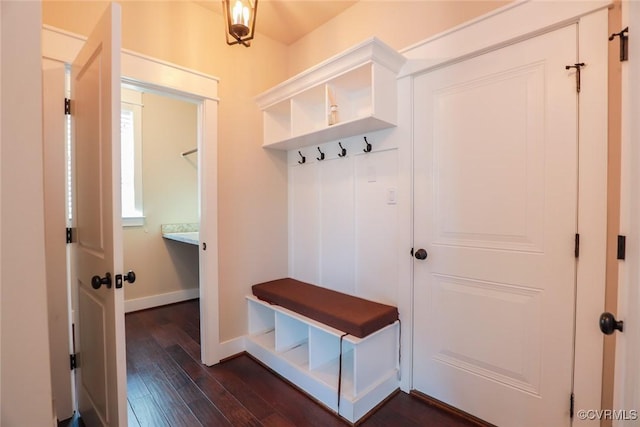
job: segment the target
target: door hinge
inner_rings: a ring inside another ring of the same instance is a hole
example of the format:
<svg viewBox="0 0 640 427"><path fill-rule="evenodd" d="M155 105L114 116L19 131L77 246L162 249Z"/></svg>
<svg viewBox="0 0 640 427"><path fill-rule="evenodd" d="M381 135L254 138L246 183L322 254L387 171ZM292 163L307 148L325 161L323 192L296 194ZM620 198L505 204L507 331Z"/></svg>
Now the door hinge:
<svg viewBox="0 0 640 427"><path fill-rule="evenodd" d="M78 369L78 359L77 354L70 354L70 370L75 370L77 367Z"/></svg>
<svg viewBox="0 0 640 427"><path fill-rule="evenodd" d="M580 93L580 71L584 66L584 62L578 62L572 65L567 65L563 68L566 70L569 70L573 68L577 69L576 70L576 92Z"/></svg>
<svg viewBox="0 0 640 427"><path fill-rule="evenodd" d="M618 235L617 242L617 259L620 260L625 260L626 254L626 236L620 235Z"/></svg>
<svg viewBox="0 0 640 427"><path fill-rule="evenodd" d="M575 258L577 258L579 257L580 249L580 237L579 233L576 233L575 236L575 243L574 252Z"/></svg>
<svg viewBox="0 0 640 427"><path fill-rule="evenodd" d="M585 66L585 63L576 63L573 65L569 65L565 66L565 69L568 70L575 68L576 70L575 77L576 75L576 89L577 93L580 93L581 89L581 68Z"/></svg>
<svg viewBox="0 0 640 427"><path fill-rule="evenodd" d="M64 101L64 107L65 115L70 115L71 113L71 101L69 98L65 98Z"/></svg>
<svg viewBox="0 0 640 427"><path fill-rule="evenodd" d="M573 419L574 417L575 401L575 397L574 393L571 393L570 398L570 412L569 410L570 418Z"/></svg>
<svg viewBox="0 0 640 427"><path fill-rule="evenodd" d="M67 227L66 230L66 242L67 244L75 242L74 241L73 239L74 235L74 229L70 227Z"/></svg>
<svg viewBox="0 0 640 427"><path fill-rule="evenodd" d="M616 37L620 37L620 41L619 58L620 62L628 61L628 34L629 28L627 27L617 33L614 33L609 36L609 41L613 41Z"/></svg>

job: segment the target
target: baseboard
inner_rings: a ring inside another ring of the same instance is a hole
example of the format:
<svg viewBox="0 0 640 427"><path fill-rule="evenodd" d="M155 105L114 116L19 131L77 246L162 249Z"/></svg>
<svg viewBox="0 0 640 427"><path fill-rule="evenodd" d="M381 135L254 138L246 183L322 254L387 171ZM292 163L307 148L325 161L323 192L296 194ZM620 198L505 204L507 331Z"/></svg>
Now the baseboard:
<svg viewBox="0 0 640 427"><path fill-rule="evenodd" d="M246 347L245 344L245 336L241 336L236 338L219 343L219 347L220 361L231 358L245 352Z"/></svg>
<svg viewBox="0 0 640 427"><path fill-rule="evenodd" d="M133 299L125 300L125 313L137 311L188 300L198 298L199 296L199 288L192 288L183 290Z"/></svg>

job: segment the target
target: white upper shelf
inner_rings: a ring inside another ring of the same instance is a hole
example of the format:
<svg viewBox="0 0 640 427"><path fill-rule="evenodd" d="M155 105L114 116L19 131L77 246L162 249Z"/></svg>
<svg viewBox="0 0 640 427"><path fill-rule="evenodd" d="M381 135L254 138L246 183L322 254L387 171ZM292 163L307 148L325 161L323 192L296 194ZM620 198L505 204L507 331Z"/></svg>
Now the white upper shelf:
<svg viewBox="0 0 640 427"><path fill-rule="evenodd" d="M397 90L396 77L405 60L404 56L374 37L314 67L291 78L258 96L256 102L263 111L264 121L264 147L285 150L294 149L395 126L397 118Z"/></svg>

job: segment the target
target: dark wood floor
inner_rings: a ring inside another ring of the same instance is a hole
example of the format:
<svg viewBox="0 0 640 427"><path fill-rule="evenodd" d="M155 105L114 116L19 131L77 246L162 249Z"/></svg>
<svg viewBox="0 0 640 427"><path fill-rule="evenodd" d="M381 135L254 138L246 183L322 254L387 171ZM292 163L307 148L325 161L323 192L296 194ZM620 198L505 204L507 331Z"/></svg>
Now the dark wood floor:
<svg viewBox="0 0 640 427"><path fill-rule="evenodd" d="M126 314L129 426L189 426L345 426L344 422L248 356L243 355L211 367L200 364L198 300ZM426 426L463 427L477 425L442 411L404 393L398 393L364 422L362 426Z"/></svg>

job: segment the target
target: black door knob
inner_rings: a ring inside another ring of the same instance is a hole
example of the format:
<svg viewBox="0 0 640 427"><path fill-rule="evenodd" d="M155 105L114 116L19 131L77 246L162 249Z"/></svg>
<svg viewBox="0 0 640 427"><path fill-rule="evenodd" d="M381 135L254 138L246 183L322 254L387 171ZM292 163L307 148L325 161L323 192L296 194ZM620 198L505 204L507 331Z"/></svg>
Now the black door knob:
<svg viewBox="0 0 640 427"><path fill-rule="evenodd" d="M414 255L416 259L423 260L427 258L428 254L426 250L421 248L417 250Z"/></svg>
<svg viewBox="0 0 640 427"><path fill-rule="evenodd" d="M106 285L107 288L111 288L112 284L111 277L111 275L108 271L103 278L97 275L92 277L91 282L93 288L95 289L99 289L102 285Z"/></svg>
<svg viewBox="0 0 640 427"><path fill-rule="evenodd" d="M131 271L130 271L125 275L124 274L123 279L125 282L134 283L136 279L136 277L135 272Z"/></svg>
<svg viewBox="0 0 640 427"><path fill-rule="evenodd" d="M623 329L624 321L617 321L614 315L608 312L604 312L600 317L599 321L599 325L601 330L604 334L609 335L613 334L617 330L623 333Z"/></svg>
<svg viewBox="0 0 640 427"><path fill-rule="evenodd" d="M125 282L134 283L136 279L136 275L133 271L129 271L126 275L118 274L115 277L115 288L120 290L123 286L123 282Z"/></svg>

